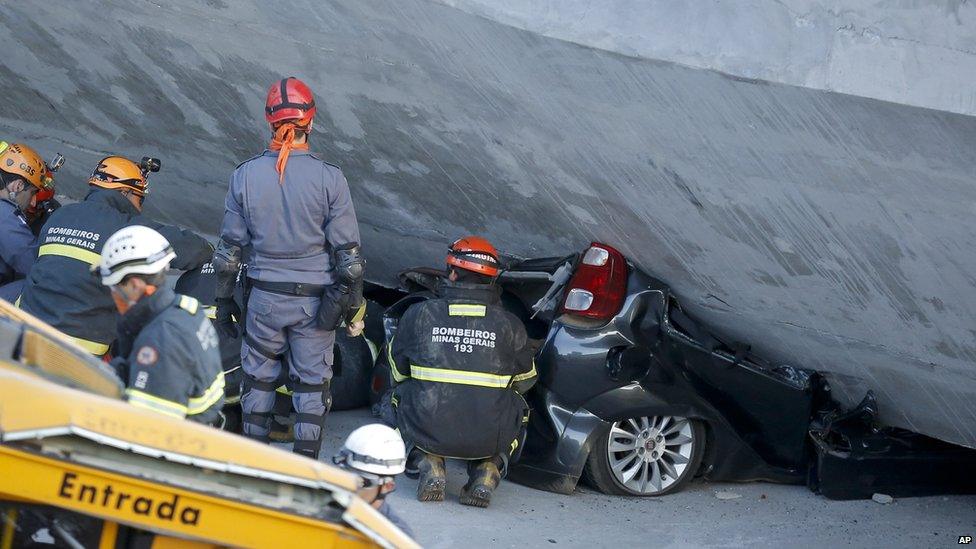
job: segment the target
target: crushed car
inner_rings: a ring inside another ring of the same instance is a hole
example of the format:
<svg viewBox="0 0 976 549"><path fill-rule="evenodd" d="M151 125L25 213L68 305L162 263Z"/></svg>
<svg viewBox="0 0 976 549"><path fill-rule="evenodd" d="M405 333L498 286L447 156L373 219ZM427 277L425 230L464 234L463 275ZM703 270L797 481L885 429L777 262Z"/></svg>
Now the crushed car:
<svg viewBox="0 0 976 549"><path fill-rule="evenodd" d="M898 496L976 492L976 482L957 477L976 464L976 452L877 425L877 410L843 411L831 400L829 382L818 373L795 366L772 364L753 353L748 344L727 339L688 315L667 284L639 270L612 246L593 242L584 252L561 257L529 259L505 258L507 267L497 280L503 288L503 305L523 320L535 345L539 383L526 395L532 411L525 445L508 478L539 489L572 494L581 478L604 493L634 496L659 496L678 491L694 478L730 481L762 480L803 484L836 499L867 498L881 489ZM444 273L436 269L418 268L401 272L399 295L374 289L371 297L390 303L383 314L381 327L387 342L395 335L398 320L410 305L431 297ZM379 351L369 390L376 413L389 417L390 368L384 350ZM914 466L913 480L906 483L898 467Z"/></svg>

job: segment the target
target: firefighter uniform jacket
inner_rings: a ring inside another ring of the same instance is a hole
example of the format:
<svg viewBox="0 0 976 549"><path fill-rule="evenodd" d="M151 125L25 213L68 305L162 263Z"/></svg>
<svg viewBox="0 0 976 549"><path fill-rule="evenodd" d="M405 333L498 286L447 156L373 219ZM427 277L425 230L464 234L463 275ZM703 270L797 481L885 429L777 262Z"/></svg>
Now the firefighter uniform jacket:
<svg viewBox="0 0 976 549"><path fill-rule="evenodd" d="M529 410L521 394L535 383L536 373L524 326L518 318L501 307L498 288L493 286L444 282L434 299L413 305L404 314L389 346L391 370L397 384L394 394L398 426L407 441L427 453L463 459L479 459L515 453Z"/></svg>
<svg viewBox="0 0 976 549"><path fill-rule="evenodd" d="M214 320L216 316L215 298L216 288L216 274L212 263L206 263L202 267L183 273L175 284L175 290L180 294L194 298L199 301L205 314L209 319ZM240 385L243 375L241 369L241 344L243 339L239 331L238 337L228 338L218 333L221 360L225 378L225 404L233 404L240 401ZM235 294L235 301L243 308L242 287L238 285Z"/></svg>
<svg viewBox="0 0 976 549"><path fill-rule="evenodd" d="M125 395L131 404L171 416L212 424L218 419L224 396L224 380L216 331L197 300L165 288L141 299L118 322L118 357L112 361L126 383Z"/></svg>
<svg viewBox="0 0 976 549"><path fill-rule="evenodd" d="M19 285L7 286L14 281L24 278L34 262L37 252L37 242L28 225L27 219L18 207L7 199L1 199L0 204L0 286L6 286L0 289L0 297L12 302L19 296Z"/></svg>
<svg viewBox="0 0 976 549"><path fill-rule="evenodd" d="M104 355L115 338L118 313L109 289L102 285L100 278L91 272L91 267L98 264L103 244L117 230L130 225L143 225L157 230L168 240L177 255L170 266L182 270L193 269L209 261L213 250L207 241L189 231L155 222L143 216L120 192L103 189L93 189L84 201L64 206L53 213L41 231L37 261L28 274L19 305L23 309L70 336L92 354Z"/></svg>
<svg viewBox="0 0 976 549"><path fill-rule="evenodd" d="M305 151L292 151L288 161L284 182L279 184L275 168L278 152L267 151L240 164L231 177L220 236L226 242L243 248L253 246L246 276L261 281L330 285L335 281L332 252L348 245L360 243L360 232L348 184L340 169Z"/></svg>

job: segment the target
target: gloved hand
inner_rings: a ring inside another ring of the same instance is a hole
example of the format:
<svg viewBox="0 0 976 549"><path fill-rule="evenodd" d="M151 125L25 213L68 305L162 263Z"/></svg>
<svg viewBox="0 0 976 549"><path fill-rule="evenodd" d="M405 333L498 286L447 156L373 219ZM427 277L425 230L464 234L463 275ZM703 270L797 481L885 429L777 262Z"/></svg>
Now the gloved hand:
<svg viewBox="0 0 976 549"><path fill-rule="evenodd" d="M347 334L351 337L357 337L362 334L366 323L362 320L358 320L347 325Z"/></svg>
<svg viewBox="0 0 976 549"><path fill-rule="evenodd" d="M330 331L334 331L339 327L340 323L348 308L351 296L348 291L337 284L333 284L327 288L323 295L317 315L317 324L319 328Z"/></svg>
<svg viewBox="0 0 976 549"><path fill-rule="evenodd" d="M240 336L240 331L237 322L243 321L241 309L233 298L218 298L216 301L216 317L214 321L215 328L221 337L229 339L234 339Z"/></svg>

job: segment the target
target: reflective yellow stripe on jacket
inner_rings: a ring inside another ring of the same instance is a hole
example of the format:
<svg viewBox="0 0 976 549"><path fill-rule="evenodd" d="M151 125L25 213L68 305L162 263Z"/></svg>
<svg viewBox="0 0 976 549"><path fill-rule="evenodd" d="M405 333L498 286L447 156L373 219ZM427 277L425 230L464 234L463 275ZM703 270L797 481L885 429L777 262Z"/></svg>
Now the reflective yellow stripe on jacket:
<svg viewBox="0 0 976 549"><path fill-rule="evenodd" d="M198 300L190 296L180 295L179 298L179 302L178 306L182 309L187 312L191 315L195 315L198 309L200 304Z"/></svg>
<svg viewBox="0 0 976 549"><path fill-rule="evenodd" d="M512 380L512 376L492 374L460 370L452 370L426 367L411 364L411 375L414 379L426 381L459 384L495 388L507 388Z"/></svg>
<svg viewBox="0 0 976 549"><path fill-rule="evenodd" d="M189 398L187 406L138 390L130 388L125 391L128 402L133 405L145 408L174 417L184 418L188 415L200 414L206 411L217 402L224 394L225 381L223 372L219 372L211 386L201 396Z"/></svg>
<svg viewBox="0 0 976 549"><path fill-rule="evenodd" d="M90 353L97 356L102 356L109 352L110 346L107 344L100 343L68 335L70 339Z"/></svg>
<svg viewBox="0 0 976 549"><path fill-rule="evenodd" d="M187 407L175 402L164 399L135 389L130 388L125 390L125 394L129 403L136 406L148 409L173 417L184 419L187 413Z"/></svg>
<svg viewBox="0 0 976 549"><path fill-rule="evenodd" d="M452 316L478 317L482 317L486 316L486 306L477 304L449 304L449 315Z"/></svg>
<svg viewBox="0 0 976 549"><path fill-rule="evenodd" d="M224 395L225 383L224 373L220 372L205 393L199 397L192 397L188 399L187 415L193 415L202 413L206 411L212 406Z"/></svg>
<svg viewBox="0 0 976 549"><path fill-rule="evenodd" d="M400 373L393 358L392 349L395 336L391 340L387 347L387 355L388 361L390 366L393 379L396 383L400 383L408 379L411 376Z"/></svg>
<svg viewBox="0 0 976 549"><path fill-rule="evenodd" d="M534 358L533 358L530 370L524 373L516 375L512 378L512 382L516 383L530 379L536 376L537 374Z"/></svg>
<svg viewBox="0 0 976 549"><path fill-rule="evenodd" d="M43 244L38 251L38 257L49 255L53 255L71 258L81 261L94 266L99 264L100 260L100 255L92 251L78 247L64 244Z"/></svg>

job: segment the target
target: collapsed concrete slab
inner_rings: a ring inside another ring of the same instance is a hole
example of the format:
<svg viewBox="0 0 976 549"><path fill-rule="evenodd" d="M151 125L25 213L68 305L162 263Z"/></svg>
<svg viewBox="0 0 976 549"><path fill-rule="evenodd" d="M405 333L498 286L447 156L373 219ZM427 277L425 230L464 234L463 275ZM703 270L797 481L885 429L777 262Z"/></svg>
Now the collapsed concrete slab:
<svg viewBox="0 0 976 549"><path fill-rule="evenodd" d="M57 181L69 196L82 196L87 175L99 157L112 153L163 158L148 201L150 214L213 234L217 230L228 176L235 164L262 150L268 137L261 112L266 87L279 76L300 75L317 92L320 107L313 147L346 172L359 210L371 280L386 282L402 267L441 262L448 242L463 233L482 233L510 253L535 256L579 250L591 239L607 242L674 288L687 308L729 337L748 343L768 358L826 372L839 400L854 405L873 388L884 422L976 448L976 334L971 325L976 309L974 235L976 117L773 83L595 49L535 34L425 0L324 3L308 1L273 7L260 2L177 1L160 4L122 0L104 6L55 1L0 7L0 28L7 53L0 61L0 131L3 137L30 142L47 154L60 150L69 158Z"/></svg>

